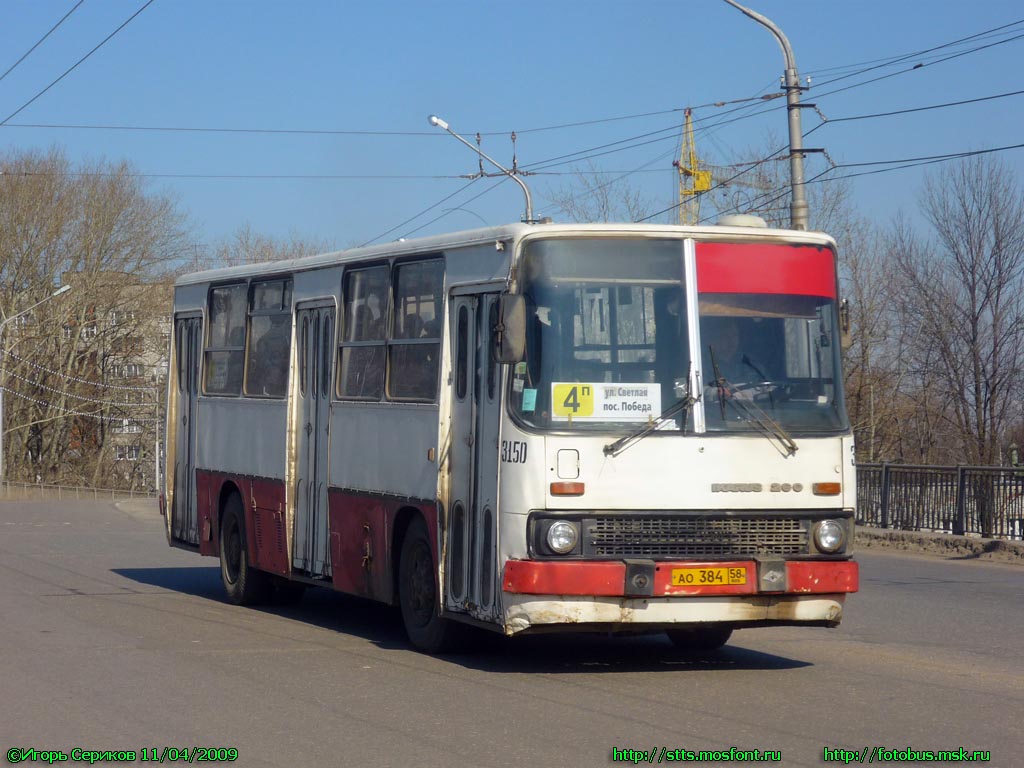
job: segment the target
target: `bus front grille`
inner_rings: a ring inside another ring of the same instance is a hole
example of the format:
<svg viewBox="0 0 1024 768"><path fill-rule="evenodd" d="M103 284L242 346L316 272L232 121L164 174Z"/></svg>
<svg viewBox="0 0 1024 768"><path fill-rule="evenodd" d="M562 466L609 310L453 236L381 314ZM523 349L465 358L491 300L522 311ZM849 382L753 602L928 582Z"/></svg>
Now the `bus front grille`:
<svg viewBox="0 0 1024 768"><path fill-rule="evenodd" d="M793 556L806 554L808 550L807 520L795 518L776 517L766 518L727 517L713 518L686 516L630 517L590 518L583 521L583 557L674 559L678 558L711 557Z"/></svg>

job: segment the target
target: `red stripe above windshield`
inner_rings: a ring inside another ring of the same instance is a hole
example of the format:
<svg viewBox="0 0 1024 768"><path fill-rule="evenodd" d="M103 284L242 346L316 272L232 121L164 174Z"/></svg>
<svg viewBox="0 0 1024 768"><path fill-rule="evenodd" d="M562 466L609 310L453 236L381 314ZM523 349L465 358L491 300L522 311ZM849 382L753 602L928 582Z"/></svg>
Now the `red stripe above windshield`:
<svg viewBox="0 0 1024 768"><path fill-rule="evenodd" d="M697 285L699 293L792 294L836 298L836 284L833 252L826 247L757 243L719 243L697 242L696 247Z"/></svg>

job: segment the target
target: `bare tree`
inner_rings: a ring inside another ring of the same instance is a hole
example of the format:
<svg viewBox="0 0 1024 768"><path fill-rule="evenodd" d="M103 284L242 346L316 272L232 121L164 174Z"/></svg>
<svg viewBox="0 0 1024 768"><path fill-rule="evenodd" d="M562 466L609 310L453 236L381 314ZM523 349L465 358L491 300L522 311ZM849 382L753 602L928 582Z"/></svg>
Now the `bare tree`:
<svg viewBox="0 0 1024 768"><path fill-rule="evenodd" d="M0 316L8 317L51 293L58 284L69 284L75 290L44 304L8 329L3 339L0 382L8 392L4 414L7 477L12 478L97 484L117 484L119 473L114 473L112 430L135 435L137 425L148 425L140 434L153 434L157 417L163 352L155 349L165 337L145 330L171 313L167 274L182 255L187 242L182 219L168 198L146 192L128 165L100 162L75 168L58 149L47 152L12 152L0 158ZM153 437L146 452L153 462ZM132 450L124 456L142 456L142 450Z"/></svg>
<svg viewBox="0 0 1024 768"><path fill-rule="evenodd" d="M277 238L255 232L247 223L226 241L218 245L215 251L214 260L218 265L229 266L250 263L259 263L294 258L326 252L334 248L330 242L306 239L294 234L286 238Z"/></svg>
<svg viewBox="0 0 1024 768"><path fill-rule="evenodd" d="M1000 444L1011 421L1019 416L1019 400L1024 348L1024 211L1019 185L1005 165L993 159L977 157L964 160L947 172L929 175L921 200L922 210L934 231L935 241L923 245L905 238L899 254L900 267L908 282L907 300L911 305L907 317L916 335L914 354L919 370L941 385L966 463L986 465L1000 463Z"/></svg>
<svg viewBox="0 0 1024 768"><path fill-rule="evenodd" d="M577 222L634 222L646 217L652 207L647 199L620 174L616 175L602 171L590 161L586 168L575 168L573 172L573 183L548 191L548 197L556 209L572 221Z"/></svg>

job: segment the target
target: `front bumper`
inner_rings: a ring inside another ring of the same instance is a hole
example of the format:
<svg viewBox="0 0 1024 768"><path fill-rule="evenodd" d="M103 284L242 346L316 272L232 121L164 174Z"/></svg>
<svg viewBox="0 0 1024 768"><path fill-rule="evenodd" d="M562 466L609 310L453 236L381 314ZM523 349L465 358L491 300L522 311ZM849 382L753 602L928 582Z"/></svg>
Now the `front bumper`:
<svg viewBox="0 0 1024 768"><path fill-rule="evenodd" d="M708 563L635 561L603 562L561 562L510 560L504 568L502 600L505 630L509 635L527 631L566 629L613 631L657 629L675 625L714 622L737 627L784 625L838 626L847 594L859 590L859 568L855 561L716 561ZM744 584L672 584L672 570L684 568L734 568L745 567L749 576Z"/></svg>

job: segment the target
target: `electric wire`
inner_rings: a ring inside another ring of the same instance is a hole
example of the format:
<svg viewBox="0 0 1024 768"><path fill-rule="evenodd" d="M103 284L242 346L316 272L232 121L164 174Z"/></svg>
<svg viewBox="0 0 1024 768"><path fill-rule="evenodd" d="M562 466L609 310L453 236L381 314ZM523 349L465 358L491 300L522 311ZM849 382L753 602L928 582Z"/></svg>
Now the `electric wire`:
<svg viewBox="0 0 1024 768"><path fill-rule="evenodd" d="M104 130L115 131L230 134L338 136L399 137L418 137L443 138L444 134L434 131L339 130L331 129L283 129L244 127L224 127L94 124L56 123L5 123L0 124L6 128L53 129L66 130ZM521 129L516 129L516 134L523 134L550 131L644 118L682 112L686 109L700 109L725 106L753 101L758 102L770 101L785 96L780 92L737 99L717 101L690 107L676 107L634 114L592 119L568 123ZM509 131L468 131L483 136L507 136Z"/></svg>
<svg viewBox="0 0 1024 768"><path fill-rule="evenodd" d="M985 36L1024 23L1024 18L1012 22L926 49L908 54L899 55L886 62L872 66L831 79L819 84L819 87L871 71L900 63L907 60L919 58L927 54ZM1017 39L1015 37L1008 40L1004 40L964 52L970 53Z"/></svg>
<svg viewBox="0 0 1024 768"><path fill-rule="evenodd" d="M892 111L835 118L825 118L822 124L845 122L907 114L957 106L982 102L1011 97L1024 94L1024 90L1018 90L994 95L938 104ZM821 127L820 125L811 130L816 130Z"/></svg>
<svg viewBox="0 0 1024 768"><path fill-rule="evenodd" d="M0 76L0 81L2 81L48 38L54 31L84 3L84 0L80 0L55 24L33 45L13 64Z"/></svg>
<svg viewBox="0 0 1024 768"><path fill-rule="evenodd" d="M893 55L865 61L808 70L804 73L811 75L824 75L830 73L845 73L849 70L858 70L852 74L864 73L870 65L883 64L893 64L907 59L920 57L932 52L974 39L979 40L998 37L1000 32L1019 25L1024 24L1024 19L1020 19L966 37L926 49L907 53Z"/></svg>
<svg viewBox="0 0 1024 768"><path fill-rule="evenodd" d="M503 175L503 177L487 188L462 203L463 206L468 204L489 193L509 180L508 175ZM453 213L456 209L448 209L447 211L401 236L406 238Z"/></svg>
<svg viewBox="0 0 1024 768"><path fill-rule="evenodd" d="M946 162L976 156L1024 148L1024 143L980 150L974 150L913 158L836 164L805 180L804 185L844 180L869 175L873 175ZM791 186L787 184L745 202L743 207L750 209L768 206L791 194ZM882 168L840 175L832 178L824 178L826 174L844 168L868 167L875 165L892 165L892 167ZM738 210L737 205L717 214L734 212ZM759 200L773 194L777 196L763 203Z"/></svg>
<svg viewBox="0 0 1024 768"><path fill-rule="evenodd" d="M32 172L6 171L2 174L7 177L64 176L87 178L157 178L187 180L436 180L467 179L468 175L421 174L423 175L401 174L231 174L167 173L104 171L94 172L90 171L76 172L55 171L51 172Z"/></svg>
<svg viewBox="0 0 1024 768"><path fill-rule="evenodd" d="M822 93L815 92L815 98L820 99L860 87L878 82L886 79L918 70L941 63L1003 43L1024 39L1024 32L1008 40L960 53L955 54L927 63L920 63L908 68L874 78L858 82L847 86Z"/></svg>
<svg viewBox="0 0 1024 768"><path fill-rule="evenodd" d="M362 243L358 247L363 247L369 245L399 229L446 202L474 184L482 177L477 175L467 183L458 189L430 206L380 234Z"/></svg>
<svg viewBox="0 0 1024 768"><path fill-rule="evenodd" d="M0 122L0 125L4 125L10 120L33 103L63 79L104 45L156 0L148 0L141 7L98 44L48 85Z"/></svg>

